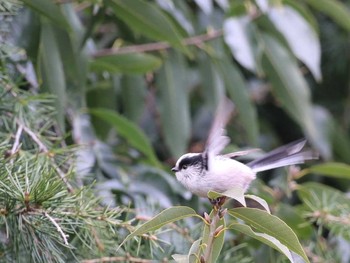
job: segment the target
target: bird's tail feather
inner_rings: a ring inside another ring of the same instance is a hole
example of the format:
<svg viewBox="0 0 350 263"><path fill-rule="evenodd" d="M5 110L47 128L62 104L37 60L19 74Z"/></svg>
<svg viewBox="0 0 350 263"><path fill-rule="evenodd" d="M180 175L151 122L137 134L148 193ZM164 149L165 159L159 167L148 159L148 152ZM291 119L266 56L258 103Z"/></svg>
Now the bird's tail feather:
<svg viewBox="0 0 350 263"><path fill-rule="evenodd" d="M255 173L272 169L285 166L298 164L302 164L307 160L318 159L318 154L310 149L303 149L306 144L306 139L301 139L286 145L278 148L268 153L262 157L255 160L247 164Z"/></svg>

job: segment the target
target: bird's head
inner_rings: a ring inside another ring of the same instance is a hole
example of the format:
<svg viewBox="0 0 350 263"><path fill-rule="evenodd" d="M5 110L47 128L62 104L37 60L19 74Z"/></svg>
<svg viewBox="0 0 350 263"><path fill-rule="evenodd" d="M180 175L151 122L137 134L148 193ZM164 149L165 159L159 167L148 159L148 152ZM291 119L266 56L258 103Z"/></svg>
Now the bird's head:
<svg viewBox="0 0 350 263"><path fill-rule="evenodd" d="M176 165L171 169L176 175L177 179L181 182L185 180L192 179L201 175L204 168L202 153L188 153L181 156L176 163Z"/></svg>

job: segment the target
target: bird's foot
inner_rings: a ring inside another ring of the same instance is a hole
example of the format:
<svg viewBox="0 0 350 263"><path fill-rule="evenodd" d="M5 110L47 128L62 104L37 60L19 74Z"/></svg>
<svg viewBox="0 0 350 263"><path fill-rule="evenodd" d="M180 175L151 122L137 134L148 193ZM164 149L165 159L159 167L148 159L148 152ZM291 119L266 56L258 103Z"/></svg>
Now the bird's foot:
<svg viewBox="0 0 350 263"><path fill-rule="evenodd" d="M214 209L219 210L221 210L221 208L225 202L226 200L226 196L222 196L214 199L209 199L210 203L212 204Z"/></svg>

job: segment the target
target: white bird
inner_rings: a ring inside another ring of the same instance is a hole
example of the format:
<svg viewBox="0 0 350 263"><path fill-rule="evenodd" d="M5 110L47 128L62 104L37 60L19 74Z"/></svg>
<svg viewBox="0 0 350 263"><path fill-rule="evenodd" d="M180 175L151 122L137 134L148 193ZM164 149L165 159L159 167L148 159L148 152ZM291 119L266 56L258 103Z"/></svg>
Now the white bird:
<svg viewBox="0 0 350 263"><path fill-rule="evenodd" d="M234 108L233 104L230 100L226 99L220 103L213 122L208 138L204 152L200 153L188 153L181 156L177 161L175 167L171 168L176 175L177 180L181 183L191 192L201 197L207 197L208 191L214 191L222 193L230 189L239 187L245 192L249 187L250 183L256 178L256 173L276 168L290 165L301 164L308 160L317 159L318 155L313 150L303 149L306 144L306 139L301 139L276 149L257 159L247 164L244 164L232 158L250 153L250 151L244 151L236 152L224 155L220 155L221 151L227 146L230 140L226 135L225 127L230 118Z"/></svg>

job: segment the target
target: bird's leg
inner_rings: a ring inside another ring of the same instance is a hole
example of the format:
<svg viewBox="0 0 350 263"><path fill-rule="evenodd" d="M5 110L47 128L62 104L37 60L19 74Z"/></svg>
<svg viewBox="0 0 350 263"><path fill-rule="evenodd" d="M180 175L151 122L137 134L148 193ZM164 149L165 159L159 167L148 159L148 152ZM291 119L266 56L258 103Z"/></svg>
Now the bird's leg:
<svg viewBox="0 0 350 263"><path fill-rule="evenodd" d="M223 196L219 197L215 199L211 199L209 198L210 203L213 205L214 209L219 210L220 210L223 205L224 204L226 200L226 196Z"/></svg>

